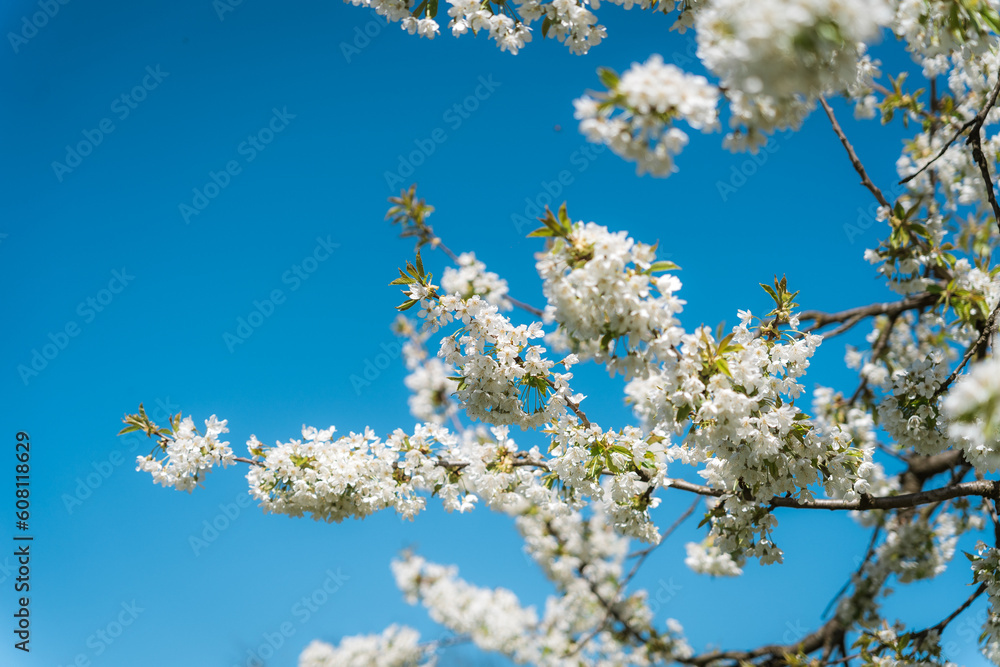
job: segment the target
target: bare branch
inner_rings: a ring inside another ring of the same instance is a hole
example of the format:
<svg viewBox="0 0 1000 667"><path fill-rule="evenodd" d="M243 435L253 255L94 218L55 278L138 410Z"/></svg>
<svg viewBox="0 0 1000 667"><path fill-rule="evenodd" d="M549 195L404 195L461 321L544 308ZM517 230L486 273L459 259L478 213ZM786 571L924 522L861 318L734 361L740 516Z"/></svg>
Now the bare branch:
<svg viewBox="0 0 1000 667"><path fill-rule="evenodd" d="M987 193L987 198L991 206L998 229L1000 229L1000 205L997 201L993 185L993 179L989 170L989 165L982 151L982 137L981 133L982 127L990 110L996 102L1000 89L1000 76L994 88L987 103L978 113L968 139L966 143L971 145L973 158L980 170Z"/></svg>
<svg viewBox="0 0 1000 667"><path fill-rule="evenodd" d="M906 183L913 179L928 168L944 154L947 150L959 137L963 133L975 124L976 119L974 118L961 125L951 138L944 145L940 151L917 171L899 181L901 185Z"/></svg>
<svg viewBox="0 0 1000 667"><path fill-rule="evenodd" d="M861 178L861 184L865 186L875 197L881 206L891 208L890 204L886 199L879 188L872 182L864 168L853 147L847 138L836 119L832 109L824 97L820 96L819 100L831 123L833 130L837 135L848 154L850 161Z"/></svg>
<svg viewBox="0 0 1000 667"><path fill-rule="evenodd" d="M898 315L906 311L923 308L937 303L938 297L928 292L922 292L907 297L899 301L878 303L857 307L834 313L828 313L813 310L803 311L798 315L800 321L812 321L812 325L805 330L811 332L830 324L844 322L881 315Z"/></svg>

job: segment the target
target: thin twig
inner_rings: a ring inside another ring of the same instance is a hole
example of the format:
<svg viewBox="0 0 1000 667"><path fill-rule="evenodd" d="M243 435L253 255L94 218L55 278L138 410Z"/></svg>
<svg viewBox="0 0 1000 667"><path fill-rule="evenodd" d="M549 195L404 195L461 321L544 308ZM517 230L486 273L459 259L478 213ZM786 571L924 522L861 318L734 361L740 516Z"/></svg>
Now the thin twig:
<svg viewBox="0 0 1000 667"><path fill-rule="evenodd" d="M872 349L871 363L875 363L880 358L882 354L888 346L889 339L897 321L901 314L897 312L889 315L889 318L884 328L880 334ZM849 400L849 405L854 405L861 396L868 384L868 376L863 376L857 388Z"/></svg>
<svg viewBox="0 0 1000 667"><path fill-rule="evenodd" d="M865 555L863 559L856 569L856 573L860 575L871 558L875 553L878 538L881 533L881 525L877 525L873 531ZM853 581L852 576L835 595L823 610L821 617L825 617L832 607L849 588Z"/></svg>
<svg viewBox="0 0 1000 667"><path fill-rule="evenodd" d="M836 119L833 110L827 102L824 97L820 96L819 100L831 123L833 129L837 135L848 154L850 161L861 178L861 184L865 186L875 197L881 206L891 209L891 206L884 196L879 188L872 182L864 168L853 147L847 138Z"/></svg>
<svg viewBox="0 0 1000 667"><path fill-rule="evenodd" d="M952 621L969 607L986 589L986 585L982 583L972 595L961 605L947 617L935 625L924 629L911 635L911 641L921 638L932 632L940 632Z"/></svg>
<svg viewBox="0 0 1000 667"><path fill-rule="evenodd" d="M654 551L661 545L691 516L698 505L702 502L701 498L696 498L692 504L686 509L664 533L656 544L629 555L628 558L639 557L619 588L624 589L636 575L639 569L648 557Z"/></svg>
<svg viewBox="0 0 1000 667"><path fill-rule="evenodd" d="M928 168L944 154L947 150L959 137L963 133L975 124L977 119L973 118L962 125L955 133L952 138L947 141L940 151L917 171L899 181L899 185L906 184Z"/></svg>
<svg viewBox="0 0 1000 667"><path fill-rule="evenodd" d="M956 380L959 374L975 353L985 345L989 341L990 337L997 327L997 320L1000 313L1000 304L991 313L979 337L966 351L961 362L951 374L938 388L932 396L932 400L936 398L946 391L951 384Z"/></svg>
<svg viewBox="0 0 1000 667"><path fill-rule="evenodd" d="M233 460L239 462L245 463L262 467L266 466L263 462L256 460L243 457L234 457Z"/></svg>
<svg viewBox="0 0 1000 667"><path fill-rule="evenodd" d="M990 173L989 167L982 150L982 141L981 130L990 110L996 102L1000 89L1000 76L994 87L986 105L980 111L975 118L975 122L966 143L971 144L973 157L979 168L986 188L987 198L991 206L998 229L1000 229L1000 205L997 201L993 185L993 179Z"/></svg>

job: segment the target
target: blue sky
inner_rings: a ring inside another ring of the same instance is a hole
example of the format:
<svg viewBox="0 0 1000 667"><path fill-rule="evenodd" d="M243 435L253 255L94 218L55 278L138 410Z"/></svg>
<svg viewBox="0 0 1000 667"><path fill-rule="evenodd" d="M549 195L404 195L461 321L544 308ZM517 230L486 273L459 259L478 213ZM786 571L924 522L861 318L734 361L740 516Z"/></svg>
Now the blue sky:
<svg viewBox="0 0 1000 667"><path fill-rule="evenodd" d="M542 301L532 256L541 246L518 221L568 171L555 201L568 200L571 215L660 243L661 254L682 266L685 325L735 323L737 308L768 309L759 283L786 272L804 307L837 310L888 296L860 255L880 236L876 226L853 235L844 228L871 205L822 114L813 114L800 134L777 136L765 159L723 152L719 135L695 136L678 161L681 171L668 179L636 178L633 166L587 145L575 128L571 101L597 84L596 67L625 68L655 52L688 68L692 37L667 31L671 19L605 6L600 13L610 37L587 57L572 56L557 42L537 41L513 58L482 38L421 40L375 21L370 11L338 2L241 3L222 13L209 2L67 2L44 26L0 47L3 85L0 244L3 307L2 432L11 453L17 430L31 436L31 654L12 649L13 559L0 561L4 665L246 665L248 651L282 639L267 665L292 665L309 640L378 631L394 621L411 624L431 638L441 636L421 609L407 606L392 584L388 563L410 545L433 561L456 563L473 584L510 587L529 603L542 604L546 582L524 557L510 521L483 511L451 517L434 506L413 525L388 514L335 526L266 515L244 502L243 470L218 472L193 496L154 486L132 463L149 446L116 436L122 415L138 406L228 419L235 450L254 432L265 443L297 436L302 424L384 432L411 426L399 357L364 388L350 382L395 341L389 329L400 296L386 285L413 250L382 220L401 157L424 145L427 156L408 178L438 210L430 220L453 250L471 250L510 281L513 296L538 305ZM766 641L789 641L818 624L818 614L843 583L868 538L845 517L785 513L778 514L785 566L750 567L742 580L712 580L694 575L683 567L683 542L697 537L694 520L650 559L639 581L661 600L659 615L680 619L697 648L714 641L735 649ZM901 591L888 606L916 625L933 623L967 596L968 575L960 557L945 586L920 584ZM903 130L852 121L848 108L836 107L876 183L891 185ZM617 382L594 369L578 369L589 417L610 428L630 420ZM807 381L853 390L852 375L842 368L843 340L822 346ZM282 300L239 345L224 338L278 289ZM0 10L4 33L19 32L38 4L12 0ZM979 664L969 625L949 631L958 663ZM454 649L441 664L506 664L466 649ZM691 499L667 494L658 519L667 526ZM3 497L13 504L13 454L4 455ZM14 519L4 519L0 537L7 541ZM426 257L438 275L445 258Z"/></svg>

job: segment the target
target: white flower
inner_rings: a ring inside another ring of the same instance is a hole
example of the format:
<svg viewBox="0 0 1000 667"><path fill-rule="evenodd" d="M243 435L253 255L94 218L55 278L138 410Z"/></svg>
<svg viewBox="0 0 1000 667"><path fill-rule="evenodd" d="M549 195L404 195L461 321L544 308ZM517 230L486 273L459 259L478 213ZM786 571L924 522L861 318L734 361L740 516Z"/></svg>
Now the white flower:
<svg viewBox="0 0 1000 667"><path fill-rule="evenodd" d="M198 433L191 417L184 418L162 448L165 455L163 459L156 459L151 455L137 457L137 470L145 471L152 474L155 482L165 486L173 486L179 490L192 491L214 465L228 466L234 462L234 454L227 441L219 441L218 436L228 432L226 420L218 421L214 414L205 423L205 432L203 436Z"/></svg>
<svg viewBox="0 0 1000 667"><path fill-rule="evenodd" d="M951 421L948 427L949 434L961 444L969 461L981 472L993 472L1000 468L1000 359L995 357L976 363L968 374L961 378L948 394L943 404L944 413Z"/></svg>

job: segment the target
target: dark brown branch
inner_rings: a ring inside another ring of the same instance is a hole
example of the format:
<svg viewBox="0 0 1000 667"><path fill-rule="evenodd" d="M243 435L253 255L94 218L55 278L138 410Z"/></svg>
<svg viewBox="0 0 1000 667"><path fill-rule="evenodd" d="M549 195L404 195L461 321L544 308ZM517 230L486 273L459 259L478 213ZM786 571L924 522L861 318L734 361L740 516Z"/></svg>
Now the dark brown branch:
<svg viewBox="0 0 1000 667"><path fill-rule="evenodd" d="M913 640L924 637L932 632L940 632L946 628L952 621L969 607L986 589L986 585L982 583L972 595L961 605L947 617L938 623L913 634L910 639Z"/></svg>
<svg viewBox="0 0 1000 667"><path fill-rule="evenodd" d="M832 127L846 150L849 158L853 166L861 178L861 184L865 186L875 197L881 206L891 209L891 205L886 199L879 188L872 182L864 168L853 147L847 138L836 119L832 109L825 99L821 96L819 100L831 123Z"/></svg>
<svg viewBox="0 0 1000 667"><path fill-rule="evenodd" d="M689 518L700 503L702 502L700 498L696 498L694 502L687 508L663 534L657 543L633 554L629 554L629 558L634 557L638 558L632 569L626 577L621 585L620 589L624 589L627 585L635 576L642 565L651 553L661 545Z"/></svg>
<svg viewBox="0 0 1000 667"><path fill-rule="evenodd" d="M882 510L908 508L966 496L977 496L994 499L1000 499L1000 481L992 480L978 480L919 492L888 496L876 497L864 495L859 500L825 499L803 500L784 496L771 498L768 502L770 506L800 509L845 510ZM724 490L692 483L679 479L667 479L666 485L678 489L707 496L720 497L727 494Z"/></svg>
<svg viewBox="0 0 1000 667"><path fill-rule="evenodd" d="M844 629L838 619L833 618L814 632L797 642L783 645L777 644L765 645L749 651L732 650L728 651L714 651L678 661L685 664L703 666L722 660L730 660L736 662L742 662L766 656L783 656L790 653L794 654L799 653L807 655L826 646L831 646L837 643L844 633Z"/></svg>
<svg viewBox="0 0 1000 667"><path fill-rule="evenodd" d="M980 170L987 193L987 198L993 211L995 222L1000 230L1000 205L997 201L993 185L993 179L990 173L989 165L982 151L982 140L981 131L990 110L996 102L1000 89L1000 77L997 82L994 87L987 103L974 119L974 123L968 139L966 143L971 145L973 158Z"/></svg>
<svg viewBox="0 0 1000 667"><path fill-rule="evenodd" d="M603 628L609 620L613 619L621 625L624 633L636 640L641 645L646 645L653 637L644 637L641 631L633 628L628 619L624 618L616 607L618 600L609 601L601 594L596 583L587 576L584 571L588 563L582 558L576 568L577 575L588 584L590 590L607 613L597 628ZM599 634L599 630L589 634L583 638L567 653L565 657L571 656L577 653L594 637ZM565 546L566 540L562 538L550 521L546 520L545 525L547 530L561 548ZM615 597L621 594L619 590Z"/></svg>
<svg viewBox="0 0 1000 667"><path fill-rule="evenodd" d="M568 406L574 413L586 428L590 427L591 423L584 412L580 409L579 404L574 402L567 397L565 399Z"/></svg>
<svg viewBox="0 0 1000 667"><path fill-rule="evenodd" d="M811 332L833 323L839 323L857 319L882 315L898 315L904 312L929 306L937 302L938 297L928 292L923 292L906 297L899 301L878 303L857 307L834 313L828 313L813 310L803 311L798 315L800 321L812 321L812 325L805 330Z"/></svg>
<svg viewBox="0 0 1000 667"><path fill-rule="evenodd" d="M944 154L947 150L962 134L976 123L976 117L961 125L949 141L948 140L937 154L917 171L899 181L899 184L905 184L917 176L928 168Z"/></svg>

